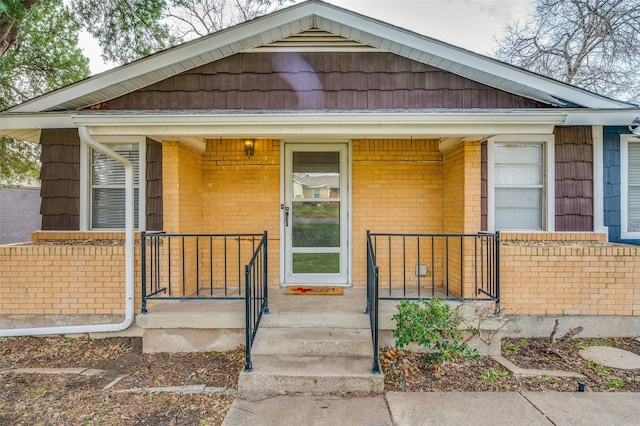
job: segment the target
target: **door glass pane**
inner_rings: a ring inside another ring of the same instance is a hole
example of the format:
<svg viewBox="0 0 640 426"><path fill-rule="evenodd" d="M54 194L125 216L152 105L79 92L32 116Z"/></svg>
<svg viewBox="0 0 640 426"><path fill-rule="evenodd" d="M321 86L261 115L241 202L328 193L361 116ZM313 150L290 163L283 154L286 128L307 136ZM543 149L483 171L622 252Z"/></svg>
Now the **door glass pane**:
<svg viewBox="0 0 640 426"><path fill-rule="evenodd" d="M340 253L293 253L293 273L340 273Z"/></svg>
<svg viewBox="0 0 640 426"><path fill-rule="evenodd" d="M340 247L340 225L339 221L340 205L338 202L293 202L292 231L292 247Z"/></svg>
<svg viewBox="0 0 640 426"><path fill-rule="evenodd" d="M340 152L314 151L316 152L293 152L291 183L292 192L291 215L291 257L293 273L308 274L330 274L340 273L341 248L340 195Z"/></svg>
<svg viewBox="0 0 640 426"><path fill-rule="evenodd" d="M293 174L292 176L293 198L339 198L340 194L339 152L293 152Z"/></svg>

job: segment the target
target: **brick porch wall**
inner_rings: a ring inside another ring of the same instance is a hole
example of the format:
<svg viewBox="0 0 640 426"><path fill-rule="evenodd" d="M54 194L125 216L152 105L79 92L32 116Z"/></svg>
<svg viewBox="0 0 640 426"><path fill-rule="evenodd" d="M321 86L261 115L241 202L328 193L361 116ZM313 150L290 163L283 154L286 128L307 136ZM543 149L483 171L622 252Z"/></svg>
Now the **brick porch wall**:
<svg viewBox="0 0 640 426"><path fill-rule="evenodd" d="M82 315L86 314L123 315L125 310L125 247L123 242L115 244L89 244L88 240L124 240L124 234L117 233L79 232L36 232L32 237L34 244L7 246L0 246L0 315ZM136 248L135 280L136 312L140 310L140 283L139 244ZM55 245L37 244L51 240L85 240L79 244L66 243Z"/></svg>
<svg viewBox="0 0 640 426"><path fill-rule="evenodd" d="M506 234L502 234L501 256L501 295L503 311L512 314L549 315L640 315L640 259L640 247L610 244L606 243L606 235L585 233L531 234Z"/></svg>

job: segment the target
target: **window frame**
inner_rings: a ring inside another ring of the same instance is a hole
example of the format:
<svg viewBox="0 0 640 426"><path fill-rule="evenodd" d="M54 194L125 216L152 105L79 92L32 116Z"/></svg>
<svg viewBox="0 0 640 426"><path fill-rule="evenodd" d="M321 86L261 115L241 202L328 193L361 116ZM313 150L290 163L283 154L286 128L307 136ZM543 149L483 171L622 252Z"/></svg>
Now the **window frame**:
<svg viewBox="0 0 640 426"><path fill-rule="evenodd" d="M123 231L124 227L105 228L101 227L93 227L92 222L93 189L92 180L92 148L82 142L81 146L80 167L81 176L80 225L80 231L104 231L108 232L119 231ZM138 226L134 228L137 231L146 231L146 137L135 136L101 137L93 136L96 140L105 146L123 144L137 144L139 156L138 165L138 209L137 213L138 217Z"/></svg>
<svg viewBox="0 0 640 426"><path fill-rule="evenodd" d="M628 213L629 195L628 186L629 188L629 143L636 143L640 144L640 139L636 136L632 134L621 134L620 137L620 217L620 239L640 239L640 231L628 231L629 227L629 217Z"/></svg>
<svg viewBox="0 0 640 426"><path fill-rule="evenodd" d="M554 136L551 134L543 134L541 135L498 135L487 139L487 232L496 232L495 219L495 143L502 143L533 144L542 144L543 148L543 206L542 229L517 229L505 228L496 230L510 232L555 232L555 189Z"/></svg>

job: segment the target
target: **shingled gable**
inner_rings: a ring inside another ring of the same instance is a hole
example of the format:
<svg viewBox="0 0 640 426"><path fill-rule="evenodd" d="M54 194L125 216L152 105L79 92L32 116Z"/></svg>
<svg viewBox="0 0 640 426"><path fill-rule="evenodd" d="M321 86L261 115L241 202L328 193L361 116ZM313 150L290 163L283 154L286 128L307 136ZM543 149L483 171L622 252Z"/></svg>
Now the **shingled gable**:
<svg viewBox="0 0 640 426"><path fill-rule="evenodd" d="M549 105L609 109L630 108L630 104L614 100L550 79L475 53L459 48L317 0L311 0L178 46L92 77L11 108L7 113L30 113L79 110L117 98L155 84L182 73L243 52L252 52L267 48L303 51L321 51L342 45L341 49L388 52L511 94ZM332 36L323 40L328 43L290 43L297 35L316 30Z"/></svg>

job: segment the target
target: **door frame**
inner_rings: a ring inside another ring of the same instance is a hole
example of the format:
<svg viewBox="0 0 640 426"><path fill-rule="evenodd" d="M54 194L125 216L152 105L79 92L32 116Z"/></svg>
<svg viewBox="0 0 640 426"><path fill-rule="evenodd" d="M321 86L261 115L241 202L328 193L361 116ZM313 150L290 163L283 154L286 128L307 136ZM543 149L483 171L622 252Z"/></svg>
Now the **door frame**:
<svg viewBox="0 0 640 426"><path fill-rule="evenodd" d="M282 207L286 204L287 154L287 147L293 145L305 145L309 147L318 146L325 148L328 146L345 146L345 150L346 158L340 160L346 162L345 169L347 174L346 183L347 187L344 190L347 196L341 197L347 209L345 225L346 245L344 249L344 255L347 257L346 264L347 269L344 283L330 283L333 285L348 287L352 287L352 172L352 145L350 140L339 140L314 139L310 140L282 140L280 150L280 204L278 207L279 212L280 244L280 286L285 287L302 283L291 283L286 281L287 248L286 241L285 213Z"/></svg>

